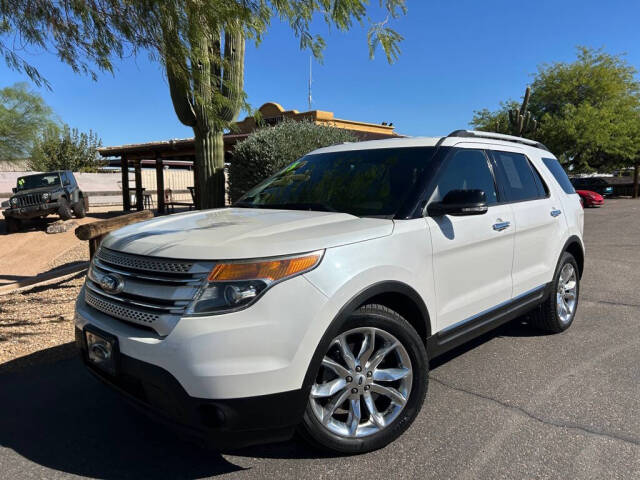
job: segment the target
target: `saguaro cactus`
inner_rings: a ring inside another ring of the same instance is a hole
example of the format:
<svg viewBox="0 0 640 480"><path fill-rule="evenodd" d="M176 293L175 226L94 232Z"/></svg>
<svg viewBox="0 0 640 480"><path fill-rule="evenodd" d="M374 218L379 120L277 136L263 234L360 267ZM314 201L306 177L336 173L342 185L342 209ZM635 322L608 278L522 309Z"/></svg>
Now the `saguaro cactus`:
<svg viewBox="0 0 640 480"><path fill-rule="evenodd" d="M196 11L190 11L183 20L169 17L163 20L162 27L164 48L171 53L170 58L181 60L165 64L170 93L176 114L182 123L193 128L195 145L195 174L197 207L203 209L225 206L224 152L223 132L236 118L243 104L245 37L241 24L227 24L220 28L204 24ZM184 42L178 41L178 32L173 23L182 20L188 21L189 38L186 48Z"/></svg>
<svg viewBox="0 0 640 480"><path fill-rule="evenodd" d="M537 128L537 121L532 118L531 112L527 110L531 92L529 85L526 89L524 99L520 109L512 109L508 111L510 128L513 135L522 136L527 133L534 134Z"/></svg>

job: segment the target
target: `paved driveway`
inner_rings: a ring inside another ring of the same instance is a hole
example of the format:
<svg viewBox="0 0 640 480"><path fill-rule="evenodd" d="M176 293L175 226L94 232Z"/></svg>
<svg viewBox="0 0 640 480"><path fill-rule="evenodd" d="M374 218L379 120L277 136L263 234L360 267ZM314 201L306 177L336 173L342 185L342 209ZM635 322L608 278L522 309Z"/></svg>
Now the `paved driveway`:
<svg viewBox="0 0 640 480"><path fill-rule="evenodd" d="M428 400L413 427L395 443L379 452L353 457L324 458L302 444L292 442L250 449L230 455L206 452L175 438L170 432L140 416L113 393L88 376L74 359L0 376L0 478L54 478L76 476L107 478L203 478L224 474L231 478L445 478L468 479L525 478L640 478L640 201L610 200L603 209L586 211L587 262L578 316L572 328L563 335L545 336L516 321L433 362Z"/></svg>

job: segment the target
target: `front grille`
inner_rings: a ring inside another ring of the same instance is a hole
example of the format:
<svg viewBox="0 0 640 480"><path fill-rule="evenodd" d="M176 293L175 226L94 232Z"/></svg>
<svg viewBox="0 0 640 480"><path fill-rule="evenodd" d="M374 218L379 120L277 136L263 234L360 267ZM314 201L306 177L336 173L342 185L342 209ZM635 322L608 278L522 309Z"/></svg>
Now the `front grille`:
<svg viewBox="0 0 640 480"><path fill-rule="evenodd" d="M102 247L98 253L98 258L102 261L119 267L123 267L135 270L169 273L189 273L194 266L193 262L173 260L159 259L151 257L145 257L118 252Z"/></svg>
<svg viewBox="0 0 640 480"><path fill-rule="evenodd" d="M94 257L85 285L85 301L91 307L114 318L143 327L152 329L161 336L168 335L200 287L204 279L213 267L213 262L201 262L178 260L128 254L101 247ZM110 274L119 278L124 285L120 293L111 293L104 290L100 285L102 277Z"/></svg>
<svg viewBox="0 0 640 480"><path fill-rule="evenodd" d="M31 206L38 205L44 202L42 198L42 193L33 193L29 194L21 195L17 197L18 205L20 207L26 207Z"/></svg>
<svg viewBox="0 0 640 480"><path fill-rule="evenodd" d="M152 324L160 319L159 315L131 308L103 298L93 292L87 288L85 291L85 299L86 303L100 311L121 320L139 324Z"/></svg>

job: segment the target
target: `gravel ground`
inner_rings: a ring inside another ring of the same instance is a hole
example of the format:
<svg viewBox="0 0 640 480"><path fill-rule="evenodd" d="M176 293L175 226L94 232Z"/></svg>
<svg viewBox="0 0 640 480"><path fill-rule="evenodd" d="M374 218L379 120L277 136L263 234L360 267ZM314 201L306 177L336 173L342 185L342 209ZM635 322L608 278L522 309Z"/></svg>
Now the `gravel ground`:
<svg viewBox="0 0 640 480"><path fill-rule="evenodd" d="M74 338L73 321L73 305L83 282L84 272L65 279L59 280L24 291L0 296L0 372L6 371L5 362L56 346L72 342ZM52 361L64 356L60 350L52 351L48 350L43 355L31 357L23 362L12 362L11 369L20 368L44 361ZM72 354L74 350L70 349L68 353Z"/></svg>

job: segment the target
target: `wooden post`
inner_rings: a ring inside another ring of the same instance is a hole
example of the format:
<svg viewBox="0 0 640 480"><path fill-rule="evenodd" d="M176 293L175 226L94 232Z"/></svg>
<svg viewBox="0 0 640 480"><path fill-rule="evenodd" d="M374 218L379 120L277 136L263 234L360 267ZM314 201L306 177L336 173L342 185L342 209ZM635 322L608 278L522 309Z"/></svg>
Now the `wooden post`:
<svg viewBox="0 0 640 480"><path fill-rule="evenodd" d="M136 209L141 212L144 208L143 201L143 197L141 169L141 161L139 158L135 163L135 181L136 203Z"/></svg>
<svg viewBox="0 0 640 480"><path fill-rule="evenodd" d="M125 154L122 154L121 159L121 177L122 185L123 205L123 209L125 212L131 210L130 194L129 185L129 180L128 161Z"/></svg>
<svg viewBox="0 0 640 480"><path fill-rule="evenodd" d="M163 161L161 157L159 151L156 154L156 185L157 195L158 215L165 215L164 178L164 168Z"/></svg>
<svg viewBox="0 0 640 480"><path fill-rule="evenodd" d="M195 203L194 208L197 210L201 209L200 208L200 194L198 186L198 170L196 167L195 163L196 161L194 156L193 161L193 165L194 185L194 195Z"/></svg>
<svg viewBox="0 0 640 480"><path fill-rule="evenodd" d="M109 219L81 225L75 229L75 234L78 239L89 241L90 252L91 259L98 249L103 238L110 232L131 224L147 220L153 218L153 213L149 209L144 211L123 215Z"/></svg>

